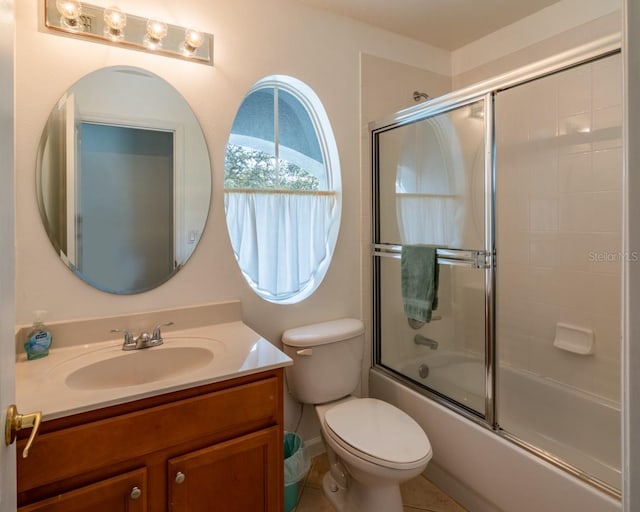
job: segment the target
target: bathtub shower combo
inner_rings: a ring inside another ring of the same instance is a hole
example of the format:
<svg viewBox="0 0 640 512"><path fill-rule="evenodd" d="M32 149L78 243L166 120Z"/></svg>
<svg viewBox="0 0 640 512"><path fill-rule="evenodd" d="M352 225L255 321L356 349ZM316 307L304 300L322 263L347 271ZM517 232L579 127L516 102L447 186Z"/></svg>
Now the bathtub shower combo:
<svg viewBox="0 0 640 512"><path fill-rule="evenodd" d="M500 436L616 497L621 485L620 438L620 353L622 237L621 60L616 43L601 42L402 111L388 120L372 123L374 202L373 262L374 280L374 373L381 373L487 428L491 435ZM400 252L404 245L436 245L439 268L438 306L428 324L407 319L403 310Z"/></svg>

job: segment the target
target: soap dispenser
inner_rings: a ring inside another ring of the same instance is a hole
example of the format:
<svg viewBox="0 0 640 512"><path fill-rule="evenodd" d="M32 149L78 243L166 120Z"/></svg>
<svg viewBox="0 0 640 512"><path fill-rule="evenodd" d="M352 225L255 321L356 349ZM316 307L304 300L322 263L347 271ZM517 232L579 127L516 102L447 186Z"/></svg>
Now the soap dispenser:
<svg viewBox="0 0 640 512"><path fill-rule="evenodd" d="M35 320L32 328L28 333L24 343L24 347L28 360L38 359L47 356L52 342L52 336L50 332L43 323L42 319L46 311L35 311Z"/></svg>

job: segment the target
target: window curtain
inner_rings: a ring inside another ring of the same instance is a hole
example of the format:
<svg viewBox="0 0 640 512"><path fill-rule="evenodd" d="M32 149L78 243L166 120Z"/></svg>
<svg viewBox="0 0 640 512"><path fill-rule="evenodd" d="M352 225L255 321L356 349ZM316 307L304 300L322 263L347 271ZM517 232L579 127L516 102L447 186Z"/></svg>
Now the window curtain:
<svg viewBox="0 0 640 512"><path fill-rule="evenodd" d="M396 211L402 244L428 244L437 246L458 248L462 247L465 217L466 213L464 191L464 162L456 133L447 113L406 127L397 166L396 177Z"/></svg>
<svg viewBox="0 0 640 512"><path fill-rule="evenodd" d="M401 240L403 244L425 244L443 247L462 248L461 236L464 223L465 209L458 197L443 197L414 194L396 194L396 211Z"/></svg>
<svg viewBox="0 0 640 512"><path fill-rule="evenodd" d="M328 256L327 242L336 200L336 193L272 191L244 191L225 190L225 207L228 230L234 252L240 266L254 287L266 294L282 299L297 293L312 281L319 267Z"/></svg>

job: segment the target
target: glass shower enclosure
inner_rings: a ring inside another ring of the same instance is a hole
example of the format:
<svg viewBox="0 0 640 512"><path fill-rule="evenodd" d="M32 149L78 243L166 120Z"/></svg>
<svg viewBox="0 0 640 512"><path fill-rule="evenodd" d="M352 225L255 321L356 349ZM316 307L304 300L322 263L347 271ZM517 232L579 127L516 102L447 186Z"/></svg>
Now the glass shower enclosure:
<svg viewBox="0 0 640 512"><path fill-rule="evenodd" d="M620 493L620 346L622 231L621 94L621 61L616 49L549 63L438 98L371 125L373 157L373 313L374 367L483 426L616 497ZM401 260L403 246L435 246L439 271L438 305L428 323L407 318L404 311Z"/></svg>

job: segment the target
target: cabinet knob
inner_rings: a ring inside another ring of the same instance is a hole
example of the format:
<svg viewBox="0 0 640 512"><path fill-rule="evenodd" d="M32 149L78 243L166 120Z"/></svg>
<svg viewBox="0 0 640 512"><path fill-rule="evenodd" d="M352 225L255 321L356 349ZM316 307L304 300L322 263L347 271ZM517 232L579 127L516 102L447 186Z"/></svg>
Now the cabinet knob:
<svg viewBox="0 0 640 512"><path fill-rule="evenodd" d="M136 500L140 498L142 494L142 490L138 487L137 486L133 487L130 494L130 498L133 500Z"/></svg>
<svg viewBox="0 0 640 512"><path fill-rule="evenodd" d="M185 481L186 477L183 472L177 472L175 479L175 481L177 484L181 484Z"/></svg>

